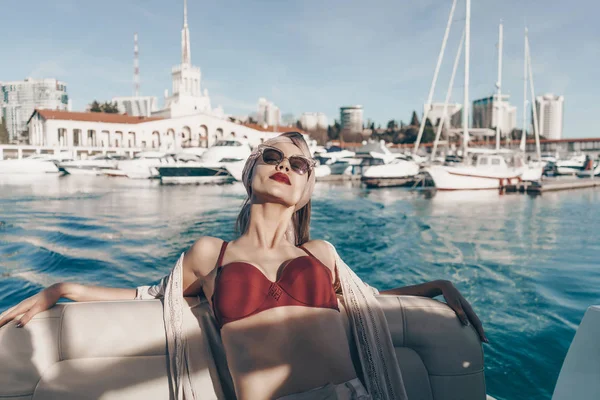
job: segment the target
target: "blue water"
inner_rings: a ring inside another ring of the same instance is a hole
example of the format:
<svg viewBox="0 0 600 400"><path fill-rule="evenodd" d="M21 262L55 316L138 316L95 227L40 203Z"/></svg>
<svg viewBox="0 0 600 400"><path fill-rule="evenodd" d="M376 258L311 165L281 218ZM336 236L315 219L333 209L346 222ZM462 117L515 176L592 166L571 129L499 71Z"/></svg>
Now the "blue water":
<svg viewBox="0 0 600 400"><path fill-rule="evenodd" d="M471 303L484 324L490 344L484 346L487 392L498 399L550 399L567 348L588 305L600 304L600 272L596 262L600 249L600 191L593 189L545 194L534 198L522 195L500 196L496 193L440 193L432 197L400 188L369 190L347 184L319 184L315 188L311 236L331 241L344 259L364 280L381 289L413 284L435 279L450 279ZM239 184L220 186L160 186L157 182L68 176L29 181L0 178L0 311L38 292L41 288L60 281L119 287L131 287L156 281L167 273L181 252L202 235L217 236L229 240L234 237L233 225L245 192Z"/></svg>

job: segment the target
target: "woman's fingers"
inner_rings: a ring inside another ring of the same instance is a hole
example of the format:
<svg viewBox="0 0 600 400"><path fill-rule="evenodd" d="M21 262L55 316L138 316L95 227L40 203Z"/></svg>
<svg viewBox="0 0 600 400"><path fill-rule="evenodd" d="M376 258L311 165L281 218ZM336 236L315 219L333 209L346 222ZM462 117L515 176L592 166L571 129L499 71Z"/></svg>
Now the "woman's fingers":
<svg viewBox="0 0 600 400"><path fill-rule="evenodd" d="M25 300L13 307L9 309L3 313L0 319L0 327L13 320L17 316L26 312L37 303L36 298L38 297L34 296Z"/></svg>
<svg viewBox="0 0 600 400"><path fill-rule="evenodd" d="M13 318L15 317L10 317L10 316L14 309L15 310L17 306L13 306L1 314L0 315L0 327L1 327Z"/></svg>
<svg viewBox="0 0 600 400"><path fill-rule="evenodd" d="M27 310L23 310L24 306L23 308L21 304L18 305L13 307L5 312L0 319L0 327L11 321L18 315L22 314L22 313Z"/></svg>
<svg viewBox="0 0 600 400"><path fill-rule="evenodd" d="M34 306L23 315L17 322L17 327L22 327L26 325L33 317L41 311L42 311L42 307L37 304Z"/></svg>
<svg viewBox="0 0 600 400"><path fill-rule="evenodd" d="M481 322L480 320L466 299L462 298L461 301L463 307L469 319L472 323L478 334L480 338L483 342L490 343L486 336Z"/></svg>
<svg viewBox="0 0 600 400"><path fill-rule="evenodd" d="M447 297L447 303L453 310L457 315L459 319L463 324L464 325L468 325L469 321L467 316L460 302L460 301L455 298L448 299Z"/></svg>

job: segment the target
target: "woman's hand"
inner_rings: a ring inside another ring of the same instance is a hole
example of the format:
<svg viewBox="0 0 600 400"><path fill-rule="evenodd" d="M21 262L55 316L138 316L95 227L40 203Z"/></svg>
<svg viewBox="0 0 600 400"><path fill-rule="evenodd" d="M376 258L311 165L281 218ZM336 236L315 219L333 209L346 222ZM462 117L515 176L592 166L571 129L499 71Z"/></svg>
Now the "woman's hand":
<svg viewBox="0 0 600 400"><path fill-rule="evenodd" d="M488 343L490 343L485 334L480 320L473 310L469 303L450 281L442 281L439 283L440 287L441 293L446 300L448 306L454 310L461 322L465 325L469 325L469 323L474 327L482 341Z"/></svg>
<svg viewBox="0 0 600 400"><path fill-rule="evenodd" d="M43 290L37 294L24 300L15 306L0 314L0 327L1 327L14 319L17 323L17 327L21 327L24 326L37 314L53 307L61 297L61 288L60 283L49 287ZM25 314L18 320L15 320L16 317L21 314Z"/></svg>

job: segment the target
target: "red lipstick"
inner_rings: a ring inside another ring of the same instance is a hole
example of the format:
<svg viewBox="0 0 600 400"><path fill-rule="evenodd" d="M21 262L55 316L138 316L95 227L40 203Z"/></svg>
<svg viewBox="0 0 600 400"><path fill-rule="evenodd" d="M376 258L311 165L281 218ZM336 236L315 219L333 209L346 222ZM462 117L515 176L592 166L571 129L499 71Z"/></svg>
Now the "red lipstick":
<svg viewBox="0 0 600 400"><path fill-rule="evenodd" d="M276 173L270 176L269 178L288 185L291 185L290 181L287 175L283 173L279 172L276 172Z"/></svg>

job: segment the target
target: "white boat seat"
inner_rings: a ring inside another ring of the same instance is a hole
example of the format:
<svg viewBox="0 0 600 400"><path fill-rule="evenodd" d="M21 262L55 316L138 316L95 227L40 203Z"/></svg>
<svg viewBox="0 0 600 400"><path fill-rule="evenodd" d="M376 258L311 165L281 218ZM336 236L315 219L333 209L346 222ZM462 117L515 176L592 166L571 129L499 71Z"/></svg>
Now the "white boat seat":
<svg viewBox="0 0 600 400"><path fill-rule="evenodd" d="M599 343L600 333L600 306L590 306L586 312L570 346L559 375L553 395L552 400L569 400L573 399L582 400L595 400L600 399L600 347Z"/></svg>
<svg viewBox="0 0 600 400"><path fill-rule="evenodd" d="M162 400L169 398L169 382L167 375L166 342L162 317L162 304L160 300L132 301L61 303L49 310L37 315L23 328L16 328L13 322L0 329L0 400L94 399ZM402 296L378 296L387 318L410 400L480 400L486 399L482 348L474 328L462 326L452 310L443 303L426 298ZM218 344L218 333L211 322L213 318L207 303L184 311L184 326L195 339L189 341L191 352L212 353L216 364L209 363L210 357L198 357L200 364L191 366L194 384L202 391L201 399L234 398L223 350ZM187 302L191 304L197 300L189 298Z"/></svg>

